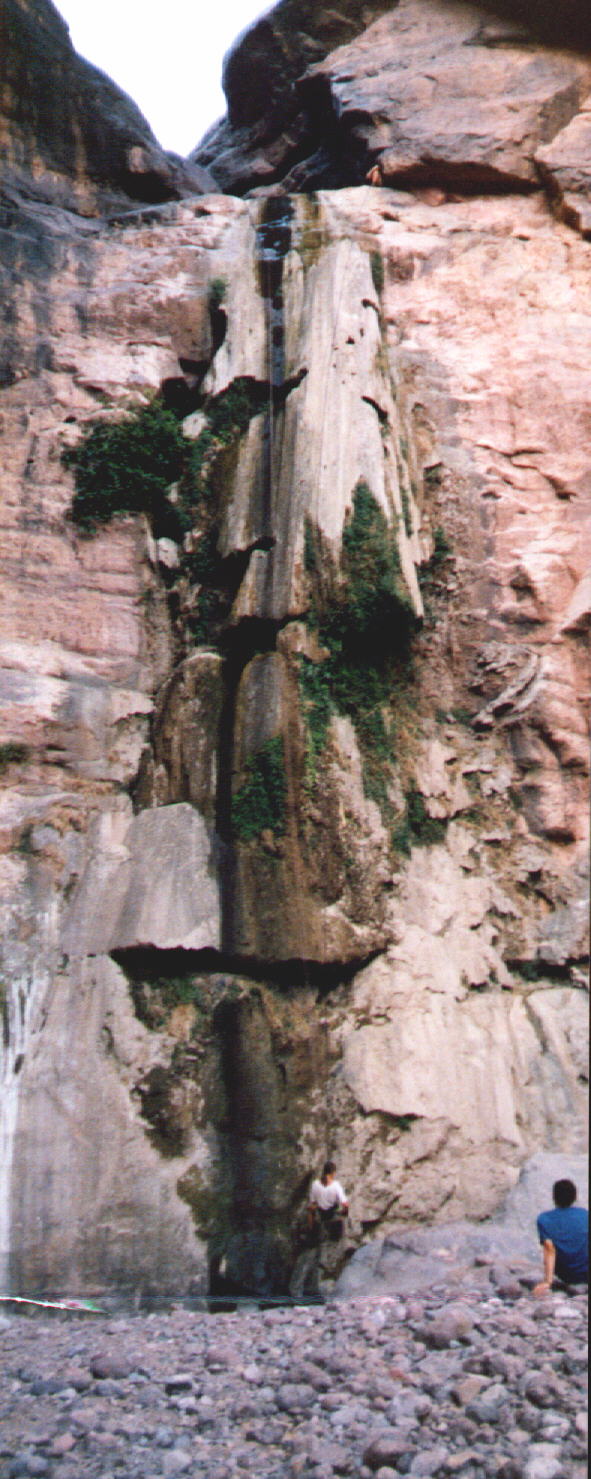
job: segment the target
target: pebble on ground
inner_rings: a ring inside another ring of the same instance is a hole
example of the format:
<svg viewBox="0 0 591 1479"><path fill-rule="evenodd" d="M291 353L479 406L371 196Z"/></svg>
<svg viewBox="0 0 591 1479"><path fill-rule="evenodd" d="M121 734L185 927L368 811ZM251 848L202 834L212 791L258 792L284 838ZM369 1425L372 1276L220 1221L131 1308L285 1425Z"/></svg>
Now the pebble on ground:
<svg viewBox="0 0 591 1479"><path fill-rule="evenodd" d="M0 1426L0 1474L3 1479L177 1479L220 1479L251 1474L260 1479L394 1479L401 1474L416 1479L489 1479L583 1479L586 1474L586 1293L554 1293L537 1300L505 1272L482 1267L458 1291L442 1285L411 1296L384 1296L317 1306L214 1314L177 1307L167 1313L122 1316L0 1316L2 1419Z"/></svg>

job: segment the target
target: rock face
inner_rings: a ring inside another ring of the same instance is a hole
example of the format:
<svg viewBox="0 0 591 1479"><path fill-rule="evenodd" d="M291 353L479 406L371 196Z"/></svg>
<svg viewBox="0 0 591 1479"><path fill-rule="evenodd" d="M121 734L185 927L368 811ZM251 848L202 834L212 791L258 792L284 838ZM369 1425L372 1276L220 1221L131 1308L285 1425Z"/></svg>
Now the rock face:
<svg viewBox="0 0 591 1479"><path fill-rule="evenodd" d="M525 190L538 186L541 177L564 217L588 232L589 182L585 159L591 74L588 56L591 38L585 5L574 3L556 19L547 4L492 3L482 8L447 0L397 0L397 4L331 9L308 7L302 34L301 8L284 0L240 41L226 63L224 84L228 100L228 118L212 130L191 157L214 169L225 188L240 193L280 185L281 191L361 183L373 170L372 182L468 191Z"/></svg>
<svg viewBox="0 0 591 1479"><path fill-rule="evenodd" d="M330 97L332 155L350 182L374 167L388 184L277 194L294 156L277 150L270 199L207 195L122 210L108 223L91 215L123 188L117 153L108 177L64 163L64 205L6 196L4 227L8 320L2 388L5 482L1 672L0 811L4 1029L0 1153L0 1251L3 1282L28 1290L285 1288L293 1255L290 1231L312 1167L332 1151L351 1197L350 1241L493 1213L535 1150L576 1155L584 1148L587 796L589 462L586 375L591 349L589 268L581 152L590 66L581 51L507 33L496 12L407 0L394 7L317 7L307 46L299 7L282 4L243 47L274 67L278 135L283 81L309 71L290 99ZM115 518L99 521L113 471L103 464L98 523L81 529L71 506L85 445L96 421L133 437ZM172 411L178 469L138 502L137 411L156 395L168 437ZM261 92L255 68L229 132L256 128ZM240 189L270 174L247 162ZM291 45L268 48L285 21ZM512 108L484 101L503 86ZM476 119L469 145L460 105ZM48 30L67 42L49 6Z"/></svg>
<svg viewBox="0 0 591 1479"><path fill-rule="evenodd" d="M78 57L70 42L68 29L51 0L3 0L0 22L0 51L2 74L2 139L0 181L10 194L66 207L90 216L138 201L160 201L215 188L210 175L161 149L137 106L100 71Z"/></svg>
<svg viewBox="0 0 591 1479"><path fill-rule="evenodd" d="M463 1221L411 1230L401 1225L382 1241L376 1239L366 1244L354 1254L338 1280L335 1292L339 1298L348 1299L360 1294L411 1293L444 1281L464 1287L470 1267L475 1278L477 1268L488 1265L504 1271L508 1294L510 1279L508 1264L513 1270L513 1296L519 1287L515 1277L518 1272L533 1286L536 1268L532 1245L532 1229L541 1210L552 1204L551 1187L555 1181L567 1175L577 1186L577 1203L586 1207L588 1200L588 1161L586 1156L538 1152L523 1166L517 1183L491 1219L479 1224Z"/></svg>

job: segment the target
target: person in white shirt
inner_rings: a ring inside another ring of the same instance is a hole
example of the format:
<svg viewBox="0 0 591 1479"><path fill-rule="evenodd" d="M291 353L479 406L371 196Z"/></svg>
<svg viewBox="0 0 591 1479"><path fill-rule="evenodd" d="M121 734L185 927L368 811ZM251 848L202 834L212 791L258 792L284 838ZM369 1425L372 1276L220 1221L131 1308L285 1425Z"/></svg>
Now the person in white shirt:
<svg viewBox="0 0 591 1479"><path fill-rule="evenodd" d="M327 1161L324 1166L321 1178L314 1180L310 1193L309 1210L314 1215L316 1211L333 1216L338 1208L345 1216L348 1211L348 1204L345 1192L340 1182L336 1179L336 1166L334 1162Z"/></svg>
<svg viewBox="0 0 591 1479"><path fill-rule="evenodd" d="M343 1218L348 1214L348 1204L346 1194L340 1182L336 1180L336 1164L328 1160L324 1165L321 1177L313 1181L307 1208L304 1247L297 1258L288 1289L293 1298L297 1298L306 1291L313 1296L319 1295L319 1281L322 1261L332 1264L333 1260L329 1258L323 1259L323 1251L329 1252L330 1247L341 1240L343 1233ZM332 1268L326 1267L325 1272L334 1272Z"/></svg>

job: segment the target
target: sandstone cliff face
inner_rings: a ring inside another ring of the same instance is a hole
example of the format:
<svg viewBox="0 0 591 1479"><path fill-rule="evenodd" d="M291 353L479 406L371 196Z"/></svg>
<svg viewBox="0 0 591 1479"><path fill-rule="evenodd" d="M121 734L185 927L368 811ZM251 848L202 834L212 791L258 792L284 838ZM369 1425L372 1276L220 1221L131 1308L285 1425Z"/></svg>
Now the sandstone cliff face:
<svg viewBox="0 0 591 1479"><path fill-rule="evenodd" d="M446 68L473 34L500 23L485 12L401 1L353 40L346 6L304 56L339 99L339 114L363 166L375 159L396 188L364 186L249 200L212 194L123 214L109 225L55 209L12 209L6 236L11 331L2 396L5 466L1 790L4 1040L0 1247L5 1277L17 1288L204 1288L211 1274L250 1288L283 1287L291 1258L289 1227L310 1167L332 1150L352 1196L352 1239L419 1220L488 1215L534 1149L580 1150L584 1136L587 789L589 434L585 374L591 348L588 251L578 209L557 220L532 158L536 150L573 164L561 134L580 126L589 66L581 54L504 40L466 70L471 105L511 69L513 135L494 105L467 147L453 108L402 64L444 20ZM180 414L193 471L169 489L167 533L144 513L120 518L82 536L69 516L75 479L61 459L98 416L111 420L158 391ZM397 57L380 42L397 24Z"/></svg>

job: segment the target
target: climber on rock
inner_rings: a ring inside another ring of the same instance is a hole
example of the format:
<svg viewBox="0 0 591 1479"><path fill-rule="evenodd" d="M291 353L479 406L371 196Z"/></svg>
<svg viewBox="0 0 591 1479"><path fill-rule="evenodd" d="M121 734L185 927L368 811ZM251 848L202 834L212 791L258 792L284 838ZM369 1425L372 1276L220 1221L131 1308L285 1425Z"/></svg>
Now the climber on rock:
<svg viewBox="0 0 591 1479"><path fill-rule="evenodd" d="M554 1208L540 1214L537 1219L537 1230L543 1250L543 1280L534 1287L534 1294L543 1295L550 1291L555 1276L564 1283L571 1284L588 1283L588 1210L574 1205L578 1191L573 1182L567 1179L556 1181L553 1187Z"/></svg>
<svg viewBox="0 0 591 1479"><path fill-rule="evenodd" d="M343 1219L348 1215L348 1203L345 1191L336 1177L336 1164L328 1159L324 1165L321 1177L313 1181L306 1210L304 1222L300 1232L300 1249L290 1281L289 1291L294 1298L306 1292L316 1296L319 1292L320 1272L333 1273L334 1256L330 1252L342 1239L344 1228Z"/></svg>
<svg viewBox="0 0 591 1479"><path fill-rule="evenodd" d="M379 162L377 162L369 169L365 177L366 182L374 186L380 187L383 186L384 181L382 168Z"/></svg>

